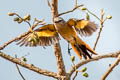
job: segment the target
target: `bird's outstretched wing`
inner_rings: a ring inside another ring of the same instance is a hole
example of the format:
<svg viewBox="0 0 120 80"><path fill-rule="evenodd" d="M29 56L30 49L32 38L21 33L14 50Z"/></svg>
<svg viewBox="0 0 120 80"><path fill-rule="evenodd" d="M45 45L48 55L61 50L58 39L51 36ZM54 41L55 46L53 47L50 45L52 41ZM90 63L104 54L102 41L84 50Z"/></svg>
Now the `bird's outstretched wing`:
<svg viewBox="0 0 120 80"><path fill-rule="evenodd" d="M23 37L19 40L18 41L17 45L24 46L31 46L29 47L36 46L49 46L57 42L59 39L58 33L57 33L53 24L47 24L49 25L45 25L35 30L27 35Z"/></svg>
<svg viewBox="0 0 120 80"><path fill-rule="evenodd" d="M71 26L74 26L75 30L82 36L88 36L93 35L91 34L97 30L97 24L95 24L95 23L88 20L81 19L77 19L74 18L70 19L66 22Z"/></svg>

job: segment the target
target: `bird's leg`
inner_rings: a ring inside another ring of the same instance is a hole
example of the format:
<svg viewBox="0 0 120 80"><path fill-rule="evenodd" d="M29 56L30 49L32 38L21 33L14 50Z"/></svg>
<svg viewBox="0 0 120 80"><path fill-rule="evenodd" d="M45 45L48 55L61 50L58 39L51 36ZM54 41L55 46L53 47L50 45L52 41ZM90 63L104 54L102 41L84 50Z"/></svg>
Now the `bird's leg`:
<svg viewBox="0 0 120 80"><path fill-rule="evenodd" d="M68 54L71 56L70 50L72 49L72 47L71 49L68 42Z"/></svg>

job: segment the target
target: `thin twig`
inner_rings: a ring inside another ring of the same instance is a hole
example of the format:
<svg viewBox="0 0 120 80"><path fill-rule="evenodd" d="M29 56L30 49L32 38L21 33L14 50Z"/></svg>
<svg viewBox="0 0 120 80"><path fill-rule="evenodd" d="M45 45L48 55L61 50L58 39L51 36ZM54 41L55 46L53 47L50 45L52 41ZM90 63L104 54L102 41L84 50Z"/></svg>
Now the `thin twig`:
<svg viewBox="0 0 120 80"><path fill-rule="evenodd" d="M22 78L24 80L25 80L25 79L20 70L17 64L16 63L16 67L18 72ZM16 60L17 59L17 55L15 55Z"/></svg>
<svg viewBox="0 0 120 80"><path fill-rule="evenodd" d="M113 63L103 75L100 80L105 80L107 77L113 70L119 63L120 61L120 54L119 54L116 61Z"/></svg>
<svg viewBox="0 0 120 80"><path fill-rule="evenodd" d="M65 14L72 12L78 8L83 6L83 4L76 6L71 10L61 13L57 15L58 17Z"/></svg>
<svg viewBox="0 0 120 80"><path fill-rule="evenodd" d="M36 18L35 18L32 24L34 25L36 21Z"/></svg>
<svg viewBox="0 0 120 80"><path fill-rule="evenodd" d="M86 11L93 16L97 18L95 19L98 19L100 22L100 18L92 12L86 8ZM77 5L77 0L76 1L76 7ZM80 7L79 10L81 10ZM83 11L84 13L84 10ZM86 12L85 11L85 13L86 13Z"/></svg>
<svg viewBox="0 0 120 80"><path fill-rule="evenodd" d="M87 9L88 13L89 13L95 17L100 21L101 21L99 17L98 17L93 13Z"/></svg>
<svg viewBox="0 0 120 80"><path fill-rule="evenodd" d="M11 40L3 44L0 48L0 50L2 50L7 46L13 42L19 40L23 37L27 35L32 31L30 30L27 32L26 32L19 36L14 38L14 39ZM40 23L37 23L35 24L30 28L33 29Z"/></svg>
<svg viewBox="0 0 120 80"><path fill-rule="evenodd" d="M72 79L73 80L75 80L76 76L77 78L78 71L76 70L75 74Z"/></svg>
<svg viewBox="0 0 120 80"><path fill-rule="evenodd" d="M106 17L103 21L103 23L109 18Z"/></svg>
<svg viewBox="0 0 120 80"><path fill-rule="evenodd" d="M52 7L49 1L50 0L47 0L47 3L51 10L52 10Z"/></svg>
<svg viewBox="0 0 120 80"><path fill-rule="evenodd" d="M73 61L72 60L73 66L72 66L75 70L75 74L72 79L72 80L76 80L74 79L76 78L79 71L77 70L75 65Z"/></svg>
<svg viewBox="0 0 120 80"><path fill-rule="evenodd" d="M24 21L23 19L19 14L15 13L14 15L15 15L21 19L29 25L30 28L31 26L31 25L29 21Z"/></svg>
<svg viewBox="0 0 120 80"><path fill-rule="evenodd" d="M81 66L90 62L96 61L101 59L108 58L116 58L120 53L120 51L116 52L115 52L102 55L98 55L94 57L91 58L93 59L83 60L79 62L79 63L75 65L76 69L77 69ZM68 73L70 77L75 71L75 68L73 66Z"/></svg>
<svg viewBox="0 0 120 80"><path fill-rule="evenodd" d="M101 10L101 18L100 23L100 27L96 40L96 42L95 42L93 50L95 50L97 44L100 37L101 32L103 28L103 22L104 24L103 20L104 22L103 18L104 16L104 12L105 11Z"/></svg>
<svg viewBox="0 0 120 80"><path fill-rule="evenodd" d="M23 80L25 80L25 79L21 72L20 71L20 70L17 64L16 63L16 67L19 73Z"/></svg>
<svg viewBox="0 0 120 80"><path fill-rule="evenodd" d="M75 6L77 6L77 0L75 0Z"/></svg>
<svg viewBox="0 0 120 80"><path fill-rule="evenodd" d="M21 19L23 18L19 15L20 14L15 13L13 14L15 15Z"/></svg>
<svg viewBox="0 0 120 80"><path fill-rule="evenodd" d="M0 56L5 59L9 61L19 65L30 70L38 73L46 76L52 77L58 79L58 77L57 73L51 71L45 70L35 66L32 64L28 64L24 62L19 59L12 57L11 56L4 53L0 51Z"/></svg>
<svg viewBox="0 0 120 80"><path fill-rule="evenodd" d="M31 25L29 21L23 21L26 22L29 26L30 28L31 26Z"/></svg>

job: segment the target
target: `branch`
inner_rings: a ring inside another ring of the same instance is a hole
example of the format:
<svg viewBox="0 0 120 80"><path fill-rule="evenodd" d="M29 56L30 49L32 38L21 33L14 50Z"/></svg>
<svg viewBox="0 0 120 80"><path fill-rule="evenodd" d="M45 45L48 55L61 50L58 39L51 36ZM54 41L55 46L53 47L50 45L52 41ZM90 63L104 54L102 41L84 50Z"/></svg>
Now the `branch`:
<svg viewBox="0 0 120 80"><path fill-rule="evenodd" d="M72 79L72 80L76 80L75 79L77 76L79 71L77 70L75 64L74 65L74 60L72 60L73 66L71 67L74 67L75 71L75 73Z"/></svg>
<svg viewBox="0 0 120 80"><path fill-rule="evenodd" d="M77 2L78 4L77 0L75 0L75 6L77 6Z"/></svg>
<svg viewBox="0 0 120 80"><path fill-rule="evenodd" d="M65 14L72 12L78 8L83 6L83 4L76 6L71 10L61 13L57 15L58 17Z"/></svg>
<svg viewBox="0 0 120 80"><path fill-rule="evenodd" d="M46 76L52 77L58 79L58 77L56 73L52 72L47 70L41 69L37 67L32 64L28 64L24 62L20 61L20 59L14 58L8 55L7 55L4 53L0 51L0 56L5 59L9 61L19 65L30 70L38 73Z"/></svg>
<svg viewBox="0 0 120 80"><path fill-rule="evenodd" d="M54 16L55 18L58 14L58 0L52 0L51 6L52 10L51 8L52 14L52 22L54 20Z"/></svg>
<svg viewBox="0 0 120 80"><path fill-rule="evenodd" d="M95 50L97 44L100 37L101 32L103 28L103 22L104 24L103 20L104 21L103 19L104 13L102 8L101 12L101 16L100 23L100 27L96 40L96 42L95 42L93 50ZM98 17L98 19L99 19L99 18Z"/></svg>
<svg viewBox="0 0 120 80"><path fill-rule="evenodd" d="M75 80L76 76L77 78L78 71L76 70L75 74L72 79L73 80Z"/></svg>
<svg viewBox="0 0 120 80"><path fill-rule="evenodd" d="M11 40L3 44L0 48L0 50L2 50L7 46L13 42L17 40L19 40L23 37L27 35L32 31L30 30L27 32L26 32L19 36L14 38L14 39ZM32 26L31 29L33 29L40 23L38 22Z"/></svg>
<svg viewBox="0 0 120 80"><path fill-rule="evenodd" d="M93 16L100 21L102 21L98 18L100 17L98 17L93 13L87 9L88 13L89 13Z"/></svg>
<svg viewBox="0 0 120 80"><path fill-rule="evenodd" d="M24 80L25 80L25 79L21 72L20 71L20 70L17 64L16 63L16 67L18 71L18 72L22 78Z"/></svg>
<svg viewBox="0 0 120 80"><path fill-rule="evenodd" d="M47 0L47 3L51 10L52 10L52 7L49 1L50 0Z"/></svg>
<svg viewBox="0 0 120 80"><path fill-rule="evenodd" d="M106 58L116 58L120 53L120 51L117 52L115 52L102 55L98 55L92 58L93 59L83 60L81 61L73 67L72 67L68 73L70 77L75 71L75 66L77 70L80 66L81 66L90 62L95 61Z"/></svg>
<svg viewBox="0 0 120 80"><path fill-rule="evenodd" d="M55 44L54 47L54 53L56 57L57 66L58 70L58 75L60 76L59 79L62 80L63 80L63 77L65 80L66 76L66 72L64 62L62 57L61 48L59 42ZM52 9L51 8L52 12L52 20L54 24L54 19L58 14L58 0L52 0L52 7L51 5Z"/></svg>
<svg viewBox="0 0 120 80"><path fill-rule="evenodd" d="M29 31L27 32L26 32L19 36L14 38L14 39L11 40L3 44L0 48L0 50L2 50L7 46L13 42L20 39L25 36L29 34L31 32Z"/></svg>
<svg viewBox="0 0 120 80"><path fill-rule="evenodd" d="M107 77L118 64L119 64L120 60L120 54L119 54L116 61L113 63L103 75L100 80L105 80Z"/></svg>
<svg viewBox="0 0 120 80"><path fill-rule="evenodd" d="M22 78L24 80L25 80L24 76L22 74L17 64L16 63L16 67L18 72ZM17 58L17 55L15 55L15 58Z"/></svg>

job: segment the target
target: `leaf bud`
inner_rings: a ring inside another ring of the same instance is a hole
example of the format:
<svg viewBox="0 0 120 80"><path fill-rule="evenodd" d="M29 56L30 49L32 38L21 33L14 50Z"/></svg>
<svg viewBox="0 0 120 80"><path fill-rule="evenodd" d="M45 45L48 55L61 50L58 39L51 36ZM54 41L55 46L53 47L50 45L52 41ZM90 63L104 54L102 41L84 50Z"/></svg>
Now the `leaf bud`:
<svg viewBox="0 0 120 80"><path fill-rule="evenodd" d="M88 73L84 72L83 75L84 77L88 77Z"/></svg>
<svg viewBox="0 0 120 80"><path fill-rule="evenodd" d="M16 13L8 12L9 17L10 16L14 16L15 14Z"/></svg>
<svg viewBox="0 0 120 80"><path fill-rule="evenodd" d="M106 19L112 19L112 16L110 15L106 17L108 18Z"/></svg>
<svg viewBox="0 0 120 80"><path fill-rule="evenodd" d="M16 17L15 16L14 21L19 21L19 19L20 18Z"/></svg>
<svg viewBox="0 0 120 80"><path fill-rule="evenodd" d="M24 16L23 20L24 18L24 21L29 20L30 20L31 17L30 14L26 14L28 15Z"/></svg>
<svg viewBox="0 0 120 80"><path fill-rule="evenodd" d="M87 69L87 67L85 67L80 71L85 72Z"/></svg>
<svg viewBox="0 0 120 80"><path fill-rule="evenodd" d="M80 9L84 11L88 9L84 7L82 7L82 8Z"/></svg>
<svg viewBox="0 0 120 80"><path fill-rule="evenodd" d="M75 56L71 56L72 63L73 62L75 61Z"/></svg>

